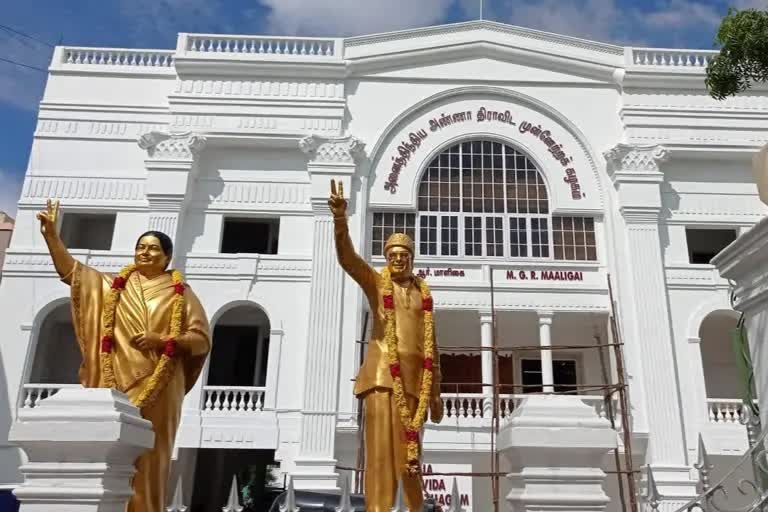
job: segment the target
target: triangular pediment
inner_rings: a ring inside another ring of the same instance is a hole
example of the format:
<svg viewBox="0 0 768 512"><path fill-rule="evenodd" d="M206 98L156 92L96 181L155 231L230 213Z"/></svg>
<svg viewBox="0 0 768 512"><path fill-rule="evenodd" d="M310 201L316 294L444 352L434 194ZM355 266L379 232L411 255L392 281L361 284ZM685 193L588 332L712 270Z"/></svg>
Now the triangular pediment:
<svg viewBox="0 0 768 512"><path fill-rule="evenodd" d="M510 80L506 75L512 73L523 76L532 68L555 74L538 73L533 79L563 81L572 79L571 75L600 80L610 79L612 72L624 65L624 51L622 47L486 21L478 21L345 39L344 56L353 75L372 75L411 78L414 70L429 69L435 78L467 77L479 70L493 80ZM491 71L495 62L504 64L497 71ZM462 70L461 65L469 65L471 69Z"/></svg>
<svg viewBox="0 0 768 512"><path fill-rule="evenodd" d="M448 62L428 63L405 63L382 69L372 69L365 75L383 78L408 80L471 81L480 81L488 83L509 82L521 83L576 84L581 83L586 84L602 82L595 77L579 75L566 70L549 69L536 62L521 63L494 58L484 57L459 59Z"/></svg>

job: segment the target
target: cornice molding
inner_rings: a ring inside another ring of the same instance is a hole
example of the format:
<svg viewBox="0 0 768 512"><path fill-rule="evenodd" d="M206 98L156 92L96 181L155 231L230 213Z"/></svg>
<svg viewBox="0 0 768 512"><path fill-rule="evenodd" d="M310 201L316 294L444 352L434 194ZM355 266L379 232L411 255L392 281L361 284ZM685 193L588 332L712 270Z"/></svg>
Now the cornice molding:
<svg viewBox="0 0 768 512"><path fill-rule="evenodd" d="M191 132L173 133L153 131L141 136L138 141L139 147L147 151L149 158L154 159L194 159L199 152L204 146L207 140L204 136Z"/></svg>
<svg viewBox="0 0 768 512"><path fill-rule="evenodd" d="M313 135L301 139L298 144L301 151L308 155L312 164L354 164L357 159L363 156L365 144L354 136L338 137L324 137Z"/></svg>

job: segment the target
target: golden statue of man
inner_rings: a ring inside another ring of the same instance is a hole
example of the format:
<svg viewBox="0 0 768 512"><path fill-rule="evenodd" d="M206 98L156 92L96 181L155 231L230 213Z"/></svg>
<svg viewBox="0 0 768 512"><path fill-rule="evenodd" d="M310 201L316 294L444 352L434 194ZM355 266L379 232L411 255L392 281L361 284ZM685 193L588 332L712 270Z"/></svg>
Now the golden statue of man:
<svg viewBox="0 0 768 512"><path fill-rule="evenodd" d="M334 217L336 250L340 265L362 288L368 300L373 318L373 328L365 360L357 375L354 393L363 400L365 412L365 498L367 512L389 512L393 506L398 483L401 478L408 510L421 510L423 505L421 466L421 436L427 408L433 422L440 422L444 413L440 394L440 378L439 356L434 337L432 297L424 281L413 274L414 243L403 233L394 233L385 244L386 267L380 274L356 253L349 235L346 214L347 202L344 198L342 182L337 191L335 181L331 181L330 208Z"/></svg>
<svg viewBox="0 0 768 512"><path fill-rule="evenodd" d="M49 199L46 209L37 215L56 270L63 282L70 286L72 319L83 358L79 373L80 382L85 388L110 387L126 393L130 400L140 408L142 416L152 423L155 435L154 447L138 457L132 485L134 493L127 506L127 512L161 512L165 510L167 485L171 457L184 396L191 389L199 375L210 348L209 325L204 311L197 297L182 280L179 272L167 270L174 248L169 237L159 232L147 232L138 239L135 247L134 264L126 267L116 276L102 273L75 260L70 254L57 233L56 225L59 214L59 203L52 204Z"/></svg>

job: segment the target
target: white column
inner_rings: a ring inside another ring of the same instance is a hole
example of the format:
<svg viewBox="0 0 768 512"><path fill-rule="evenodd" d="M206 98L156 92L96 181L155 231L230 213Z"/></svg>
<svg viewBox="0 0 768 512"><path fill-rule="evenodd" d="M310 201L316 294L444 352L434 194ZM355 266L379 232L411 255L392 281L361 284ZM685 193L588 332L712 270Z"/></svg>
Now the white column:
<svg viewBox="0 0 768 512"><path fill-rule="evenodd" d="M295 461L296 469L291 478L297 489L336 489L338 476L336 471L335 446L339 384L338 380L341 343L342 314L356 314L343 311L343 291L345 276L337 260L334 236L334 222L327 204L331 179L343 182L345 190L352 191L352 177L356 171L355 157L363 150L363 144L353 137L337 138L321 138L312 136L301 140L300 147L309 157L308 170L312 183L311 202L314 214L312 271L310 295L309 328L305 369L301 435L298 455Z"/></svg>
<svg viewBox="0 0 768 512"><path fill-rule="evenodd" d="M194 193L194 186L197 170L196 160L206 141L205 137L187 132L175 134L154 131L142 136L139 141L139 146L147 151L149 157L144 161L147 172L146 194L150 211L148 229L160 231L168 235L178 247L174 252L174 267L183 268L188 241L182 239L182 221L185 215L185 211Z"/></svg>
<svg viewBox="0 0 768 512"><path fill-rule="evenodd" d="M28 459L20 468L25 482L13 492L21 503L20 512L46 512L54 510L68 512L124 512L127 501L133 494L130 483L135 470L134 463L139 454L154 445L154 435L150 421L142 418L140 412L122 392L101 388L67 388L42 401L35 408L21 410L9 434L9 439L23 449Z"/></svg>
<svg viewBox="0 0 768 512"><path fill-rule="evenodd" d="M549 311L538 311L539 329L539 341L542 348L541 352L541 369L543 392L550 393L554 392L553 363L553 359L551 347L551 326L553 318L553 312Z"/></svg>
<svg viewBox="0 0 768 512"><path fill-rule="evenodd" d="M272 410L277 409L278 401L278 394L280 378L279 372L281 363L282 347L284 332L282 329L271 329L269 336L269 343L267 355L267 364L265 384L265 390L264 405L265 409Z"/></svg>
<svg viewBox="0 0 768 512"><path fill-rule="evenodd" d="M491 350L493 343L493 314L489 311L480 311L481 341L481 369L482 381L485 385L483 387L483 413L484 417L490 417L492 407L493 385L493 353Z"/></svg>
<svg viewBox="0 0 768 512"><path fill-rule="evenodd" d="M626 302L618 306L623 309L625 345L641 346L640 354L643 380L645 385L648 426L650 433L647 461L651 464L659 491L666 498L661 509L674 509L675 504L696 495L695 482L691 480L686 451L686 436L680 404L681 399L675 364L682 354L676 347L671 330L659 225L662 206L661 185L665 178L658 165L669 158L669 153L664 147L653 145L645 146L620 144L604 154L618 197L618 204L625 223L624 238L626 259L620 263L627 272L622 282L631 289ZM678 345L684 348L684 340Z"/></svg>

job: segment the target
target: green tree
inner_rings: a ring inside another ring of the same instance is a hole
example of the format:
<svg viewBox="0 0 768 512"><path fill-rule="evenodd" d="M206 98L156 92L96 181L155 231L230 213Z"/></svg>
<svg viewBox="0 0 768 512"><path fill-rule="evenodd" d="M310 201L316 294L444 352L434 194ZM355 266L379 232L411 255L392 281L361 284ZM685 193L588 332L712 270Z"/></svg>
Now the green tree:
<svg viewBox="0 0 768 512"><path fill-rule="evenodd" d="M715 40L721 47L719 54L708 64L705 83L710 94L713 98L721 100L747 90L754 84L768 82L768 11L752 9L738 10L731 8L722 21Z"/></svg>

